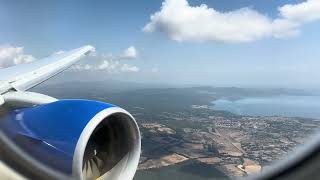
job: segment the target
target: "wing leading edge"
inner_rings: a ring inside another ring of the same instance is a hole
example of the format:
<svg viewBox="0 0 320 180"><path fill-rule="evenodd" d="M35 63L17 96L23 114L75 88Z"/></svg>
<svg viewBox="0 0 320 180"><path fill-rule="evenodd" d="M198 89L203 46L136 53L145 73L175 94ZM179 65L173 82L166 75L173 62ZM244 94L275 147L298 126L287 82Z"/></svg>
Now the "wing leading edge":
<svg viewBox="0 0 320 180"><path fill-rule="evenodd" d="M80 48L69 51L61 54L49 56L49 57L39 60L7 68L0 70L0 95L5 93L11 90L21 91L25 91L56 75L60 73L69 67L76 62L83 56L95 51L95 47L88 45Z"/></svg>

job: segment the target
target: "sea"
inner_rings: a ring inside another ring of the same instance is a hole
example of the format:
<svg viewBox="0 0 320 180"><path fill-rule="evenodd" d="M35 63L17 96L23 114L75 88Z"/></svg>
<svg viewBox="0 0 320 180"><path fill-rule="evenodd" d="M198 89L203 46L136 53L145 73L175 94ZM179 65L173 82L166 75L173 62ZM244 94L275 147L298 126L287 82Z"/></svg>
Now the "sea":
<svg viewBox="0 0 320 180"><path fill-rule="evenodd" d="M300 96L278 95L280 96L260 97L253 97L236 100L219 99L212 102L213 106L210 107L215 110L223 110L227 111L232 112L239 115L262 116L277 116L298 117L307 118L320 119L320 96Z"/></svg>

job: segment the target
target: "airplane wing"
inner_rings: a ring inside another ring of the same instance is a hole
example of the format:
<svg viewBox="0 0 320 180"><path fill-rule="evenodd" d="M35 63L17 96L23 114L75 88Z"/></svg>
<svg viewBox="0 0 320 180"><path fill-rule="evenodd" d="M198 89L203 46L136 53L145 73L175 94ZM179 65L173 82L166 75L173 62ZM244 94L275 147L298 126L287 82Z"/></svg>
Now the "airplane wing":
<svg viewBox="0 0 320 180"><path fill-rule="evenodd" d="M1 133L4 132L8 138L14 140L14 143L20 147L32 157L42 163L53 169L76 178L86 180L97 179L132 180L138 166L141 149L141 138L138 126L132 115L123 109L112 104L89 100L79 100L73 99L59 100L49 96L33 92L25 91L56 75L72 65L76 62L83 56L95 50L93 46L85 46L80 48L32 62L19 65L3 69L0 69L0 116L3 111L0 121L0 145L1 143ZM17 153L8 145L1 148L9 148L4 156L9 158L11 165L16 158L15 164L21 167L30 174L37 176L37 172L42 172L45 174L51 174L41 167L44 167ZM51 179L53 178L32 178L30 179ZM0 157L0 172L2 167Z"/></svg>
<svg viewBox="0 0 320 180"><path fill-rule="evenodd" d="M65 52L61 54L53 55L46 58L28 63L23 64L3 69L0 69L0 94L3 94L11 90L21 91L25 91L58 74L69 67L76 62L83 56L91 52L95 51L95 47L88 45L77 49L72 50L68 52Z"/></svg>

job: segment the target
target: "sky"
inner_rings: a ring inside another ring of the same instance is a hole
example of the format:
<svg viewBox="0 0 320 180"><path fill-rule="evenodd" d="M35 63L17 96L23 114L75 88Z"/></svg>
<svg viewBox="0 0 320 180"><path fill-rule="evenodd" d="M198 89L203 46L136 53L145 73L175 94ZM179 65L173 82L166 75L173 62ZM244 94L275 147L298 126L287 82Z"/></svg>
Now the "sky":
<svg viewBox="0 0 320 180"><path fill-rule="evenodd" d="M67 1L57 0L53 1L33 0L28 1L8 0L0 0L0 68L38 60L49 55L60 53L89 44L95 47L97 51L71 68L63 79L71 79L88 80L88 78L106 79L110 78L125 81L148 83L186 84L220 86L271 87L320 88L320 72L320 0L314 0L216 0L150 0L140 1L124 0L94 1L87 0Z"/></svg>

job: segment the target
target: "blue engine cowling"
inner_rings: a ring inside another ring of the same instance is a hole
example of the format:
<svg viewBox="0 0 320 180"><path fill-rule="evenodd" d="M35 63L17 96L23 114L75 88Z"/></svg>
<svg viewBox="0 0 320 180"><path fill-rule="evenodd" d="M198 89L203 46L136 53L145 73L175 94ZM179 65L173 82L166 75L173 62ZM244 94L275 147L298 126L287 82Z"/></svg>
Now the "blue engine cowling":
<svg viewBox="0 0 320 180"><path fill-rule="evenodd" d="M105 163L104 171L112 171L114 168L116 173L109 173L118 177L113 179L125 179L120 177L132 178L137 167L140 155L141 143L139 129L134 119L129 113L122 109L111 104L94 101L84 100L61 100L52 103L33 107L14 110L7 114L0 123L1 129L19 146L37 160L51 167L81 179L83 176L82 172L84 165L84 158L88 142L95 134L97 128L107 131L101 136L110 136L108 137L100 137L108 144L104 145L114 162Z"/></svg>

